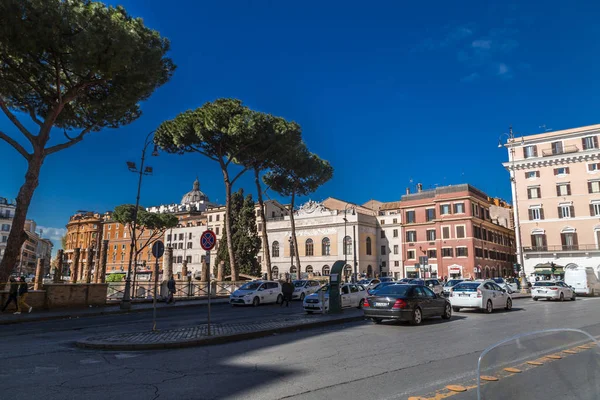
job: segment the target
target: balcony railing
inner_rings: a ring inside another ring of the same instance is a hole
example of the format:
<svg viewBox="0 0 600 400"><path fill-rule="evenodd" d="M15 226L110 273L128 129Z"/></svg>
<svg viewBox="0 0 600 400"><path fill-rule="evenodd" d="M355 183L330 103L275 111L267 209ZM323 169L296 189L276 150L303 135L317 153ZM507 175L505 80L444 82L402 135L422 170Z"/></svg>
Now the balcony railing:
<svg viewBox="0 0 600 400"><path fill-rule="evenodd" d="M579 151L578 147L575 145L569 145L559 148L554 148L546 149L542 150L542 154L544 157L549 156L563 154L574 153Z"/></svg>
<svg viewBox="0 0 600 400"><path fill-rule="evenodd" d="M523 252L551 252L574 251L579 251L600 250L600 246L593 244L584 245L578 244L580 245L561 245L543 246L539 246L523 247Z"/></svg>

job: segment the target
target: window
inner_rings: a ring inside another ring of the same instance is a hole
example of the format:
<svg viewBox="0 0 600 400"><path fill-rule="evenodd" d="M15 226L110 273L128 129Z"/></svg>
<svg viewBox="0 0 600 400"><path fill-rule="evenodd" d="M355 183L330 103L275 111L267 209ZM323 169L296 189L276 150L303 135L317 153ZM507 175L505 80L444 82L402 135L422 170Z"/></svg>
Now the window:
<svg viewBox="0 0 600 400"><path fill-rule="evenodd" d="M551 142L552 152L553 156L554 155L563 153L563 145L561 141Z"/></svg>
<svg viewBox="0 0 600 400"><path fill-rule="evenodd" d="M442 204L444 205L440 205L440 214L442 215L446 215L450 214L450 205L448 204Z"/></svg>
<svg viewBox="0 0 600 400"><path fill-rule="evenodd" d="M467 247L457 247L456 250L456 256L459 257L467 257L468 255L468 251Z"/></svg>
<svg viewBox="0 0 600 400"><path fill-rule="evenodd" d="M119 232L117 232L119 231L115 232L115 239L118 239L119 237Z"/></svg>
<svg viewBox="0 0 600 400"><path fill-rule="evenodd" d="M275 257L279 257L279 243L278 241L274 241L272 244L272 256Z"/></svg>
<svg viewBox="0 0 600 400"><path fill-rule="evenodd" d="M489 258L489 254L487 249L484 249L484 258L488 259Z"/></svg>
<svg viewBox="0 0 600 400"><path fill-rule="evenodd" d="M534 199L541 198L541 190L539 186L537 187L528 187L527 191L528 195L528 199Z"/></svg>
<svg viewBox="0 0 600 400"><path fill-rule="evenodd" d="M167 237L167 241L170 242L171 240L171 234L168 234Z"/></svg>
<svg viewBox="0 0 600 400"><path fill-rule="evenodd" d="M381 238L385 238L386 237L385 232L384 230L381 230L380 235Z"/></svg>
<svg viewBox="0 0 600 400"><path fill-rule="evenodd" d="M533 207L528 210L529 214L529 220L542 220L544 219L544 215L543 210L541 207Z"/></svg>
<svg viewBox="0 0 600 400"><path fill-rule="evenodd" d="M181 256L177 256L177 260L176 263L182 263L183 259L183 257Z"/></svg>
<svg viewBox="0 0 600 400"><path fill-rule="evenodd" d="M399 223L397 222L397 218L394 218L392 223L395 224Z"/></svg>
<svg viewBox="0 0 600 400"><path fill-rule="evenodd" d="M125 250L125 244L121 244L123 245L121 246L122 250Z"/></svg>
<svg viewBox="0 0 600 400"><path fill-rule="evenodd" d="M178 245L179 250L180 249L183 249L183 242L180 242Z"/></svg>
<svg viewBox="0 0 600 400"><path fill-rule="evenodd" d="M600 193L600 181L588 181L588 189L589 193Z"/></svg>
<svg viewBox="0 0 600 400"><path fill-rule="evenodd" d="M210 221L208 222L212 222L213 218L212 220L212 215L210 215L208 220Z"/></svg>
<svg viewBox="0 0 600 400"><path fill-rule="evenodd" d="M411 211L406 211L406 224L415 223L415 211L413 210Z"/></svg>
<svg viewBox="0 0 600 400"><path fill-rule="evenodd" d="M344 239L344 255L351 255L352 251L352 239L348 236L347 235Z"/></svg>
<svg viewBox="0 0 600 400"><path fill-rule="evenodd" d="M436 239L436 231L433 229L429 230L427 230L426 233L427 237L427 241L435 241Z"/></svg>
<svg viewBox="0 0 600 400"><path fill-rule="evenodd" d="M393 232L393 237L396 238L398 237L398 229L394 229Z"/></svg>
<svg viewBox="0 0 600 400"><path fill-rule="evenodd" d="M407 258L408 260L412 260L416 259L416 251L414 250L408 250L407 253Z"/></svg>
<svg viewBox="0 0 600 400"><path fill-rule="evenodd" d="M478 217L479 215L479 207L476 203L472 203L471 205L472 211L472 215Z"/></svg>
<svg viewBox="0 0 600 400"><path fill-rule="evenodd" d="M534 230L531 235L531 242L533 250L540 250L544 251L547 250L547 245L546 236L543 230Z"/></svg>
<svg viewBox="0 0 600 400"><path fill-rule="evenodd" d="M192 238L192 232L189 232L188 237L189 240L193 239Z"/></svg>
<svg viewBox="0 0 600 400"><path fill-rule="evenodd" d="M327 256L331 255L330 254L330 239L326 237L322 239L322 255ZM370 238L367 238L367 242L370 242Z"/></svg>
<svg viewBox="0 0 600 400"><path fill-rule="evenodd" d="M564 250L576 250L578 249L578 245L577 234L574 229L570 228L565 228L561 234L561 238L562 248Z"/></svg>
<svg viewBox="0 0 600 400"><path fill-rule="evenodd" d="M554 175L568 175L570 172L570 168L568 167L561 167L559 168L555 168L554 171Z"/></svg>
<svg viewBox="0 0 600 400"><path fill-rule="evenodd" d="M525 178L528 179L534 179L539 177L539 171L528 171L526 172L525 173Z"/></svg>
<svg viewBox="0 0 600 400"><path fill-rule="evenodd" d="M453 249L451 248L442 248L442 256L445 257L453 257Z"/></svg>
<svg viewBox="0 0 600 400"><path fill-rule="evenodd" d="M386 253L386 246L384 245L381 246L381 252L380 250L381 255L385 255Z"/></svg>
<svg viewBox="0 0 600 400"><path fill-rule="evenodd" d="M399 261L394 261L394 265L395 267L399 267Z"/></svg>
<svg viewBox="0 0 600 400"><path fill-rule="evenodd" d="M465 213L464 204L464 203L460 202L462 203L456 203L452 206L454 206L454 213L457 214L461 214Z"/></svg>
<svg viewBox="0 0 600 400"><path fill-rule="evenodd" d="M434 220L436 216L435 213L435 209L433 208L429 208L431 209L426 209L426 221L430 221Z"/></svg>
<svg viewBox="0 0 600 400"><path fill-rule="evenodd" d="M1 238L2 243L6 243L7 242L7 238L9 237L6 236L2 236L2 240Z"/></svg>
<svg viewBox="0 0 600 400"><path fill-rule="evenodd" d="M179 235L179 240L184 240L184 235L185 234L181 233Z"/></svg>
<svg viewBox="0 0 600 400"><path fill-rule="evenodd" d="M324 265L322 269L322 273L325 277L326 276L330 274L330 267L328 265Z"/></svg>
<svg viewBox="0 0 600 400"><path fill-rule="evenodd" d="M571 195L571 191L570 184L568 183L559 183L561 184L557 184L556 187L557 196L567 196Z"/></svg>
<svg viewBox="0 0 600 400"><path fill-rule="evenodd" d="M435 249L431 249L427 250L427 255L429 259L436 259L437 257L437 250Z"/></svg>
<svg viewBox="0 0 600 400"><path fill-rule="evenodd" d="M258 230L260 232L262 232L262 223L258 223L257 231Z"/></svg>
<svg viewBox="0 0 600 400"><path fill-rule="evenodd" d="M481 258L483 257L483 250L480 248L475 248L475 256Z"/></svg>
<svg viewBox="0 0 600 400"><path fill-rule="evenodd" d="M592 201L592 203L590 205L590 215L593 216L600 216L600 201Z"/></svg>
<svg viewBox="0 0 600 400"><path fill-rule="evenodd" d="M416 242L416 231L407 231L406 234L406 241L409 242Z"/></svg>
<svg viewBox="0 0 600 400"><path fill-rule="evenodd" d="M2 224L2 231L8 232L9 230L10 232L10 225L8 224Z"/></svg>
<svg viewBox="0 0 600 400"><path fill-rule="evenodd" d="M216 221L220 221L220 214L217 214L216 217Z"/></svg>
<svg viewBox="0 0 600 400"><path fill-rule="evenodd" d="M394 245L393 249L393 253L397 255L399 250L399 246L398 245Z"/></svg>
<svg viewBox="0 0 600 400"><path fill-rule="evenodd" d="M590 163L592 164L587 164L587 168L588 172L595 172L599 170L600 168L600 163Z"/></svg>
<svg viewBox="0 0 600 400"><path fill-rule="evenodd" d="M450 227L446 226L442 227L442 239L450 239Z"/></svg>
<svg viewBox="0 0 600 400"><path fill-rule="evenodd" d="M593 149L598 148L598 143L597 136L591 136L583 138L582 139L582 146L583 150Z"/></svg>
<svg viewBox="0 0 600 400"><path fill-rule="evenodd" d="M559 204L558 209L558 217L561 218L574 218L575 216L574 210L574 206L569 203L567 204Z"/></svg>
<svg viewBox="0 0 600 400"><path fill-rule="evenodd" d="M192 256L190 255L188 256L186 256L186 261L187 263L191 263L192 261Z"/></svg>
<svg viewBox="0 0 600 400"><path fill-rule="evenodd" d="M461 226L456 226L456 238L465 238L465 226Z"/></svg>
<svg viewBox="0 0 600 400"><path fill-rule="evenodd" d="M187 245L187 249L192 249L193 243L194 242L188 242Z"/></svg>
<svg viewBox="0 0 600 400"><path fill-rule="evenodd" d="M537 146L533 145L529 146L527 146L523 147L524 158L538 157L537 156Z"/></svg>
<svg viewBox="0 0 600 400"><path fill-rule="evenodd" d="M305 255L308 256L313 256L314 254L314 247L313 240L309 238L305 242Z"/></svg>
<svg viewBox="0 0 600 400"><path fill-rule="evenodd" d="M215 234L218 235L219 235L220 231L220 229L221 228L217 227L215 229Z"/></svg>

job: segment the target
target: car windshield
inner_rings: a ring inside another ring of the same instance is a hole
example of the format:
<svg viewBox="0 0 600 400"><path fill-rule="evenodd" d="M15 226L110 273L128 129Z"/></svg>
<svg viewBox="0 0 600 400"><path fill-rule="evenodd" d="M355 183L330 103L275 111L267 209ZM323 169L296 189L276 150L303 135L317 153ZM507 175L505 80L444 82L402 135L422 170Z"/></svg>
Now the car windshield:
<svg viewBox="0 0 600 400"><path fill-rule="evenodd" d="M319 289L319 291L328 292L329 289L329 285L325 285Z"/></svg>
<svg viewBox="0 0 600 400"><path fill-rule="evenodd" d="M393 285L396 283L394 282L383 282L378 284L371 290L375 291L376 290L380 290L387 286Z"/></svg>
<svg viewBox="0 0 600 400"><path fill-rule="evenodd" d="M555 286L556 284L556 282L537 282L533 285L535 286L544 287Z"/></svg>
<svg viewBox="0 0 600 400"><path fill-rule="evenodd" d="M454 291L473 292L475 292L480 285L480 283L475 282L463 283L465 282L457 284L454 288Z"/></svg>
<svg viewBox="0 0 600 400"><path fill-rule="evenodd" d="M369 279L363 279L359 281L356 283L361 284L367 284L367 285L369 284L371 280Z"/></svg>
<svg viewBox="0 0 600 400"><path fill-rule="evenodd" d="M447 287L451 287L454 286L459 283L463 281L461 280L450 280L443 286Z"/></svg>
<svg viewBox="0 0 600 400"><path fill-rule="evenodd" d="M294 286L297 288L304 287L307 281L294 281Z"/></svg>
<svg viewBox="0 0 600 400"><path fill-rule="evenodd" d="M410 282L410 284L419 285L423 285L425 284L423 280L419 279L412 279Z"/></svg>
<svg viewBox="0 0 600 400"><path fill-rule="evenodd" d="M411 290L411 286L401 285L390 285L386 287L385 287L379 291L378 291L377 295L382 295L380 296L389 295L402 296L406 296L409 291Z"/></svg>
<svg viewBox="0 0 600 400"><path fill-rule="evenodd" d="M494 281L497 283L504 283L504 279L499 277L495 278L493 278L493 282Z"/></svg>
<svg viewBox="0 0 600 400"><path fill-rule="evenodd" d="M247 283L242 286L241 286L239 290L255 290L259 288L261 284L261 282L249 282L251 283Z"/></svg>

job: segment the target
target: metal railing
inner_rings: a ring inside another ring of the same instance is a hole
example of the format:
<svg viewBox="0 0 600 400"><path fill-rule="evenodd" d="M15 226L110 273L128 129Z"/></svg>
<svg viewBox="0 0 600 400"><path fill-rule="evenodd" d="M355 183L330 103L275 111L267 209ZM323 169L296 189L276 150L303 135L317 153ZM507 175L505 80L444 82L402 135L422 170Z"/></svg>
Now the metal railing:
<svg viewBox="0 0 600 400"><path fill-rule="evenodd" d="M600 246L593 244L583 245L579 244L577 245L561 245L541 246L537 246L523 247L523 252L550 252L573 251L579 251L600 250Z"/></svg>
<svg viewBox="0 0 600 400"><path fill-rule="evenodd" d="M554 148L546 149L542 150L542 154L544 157L554 155L573 153L580 151L576 145L568 145L560 148Z"/></svg>
<svg viewBox="0 0 600 400"><path fill-rule="evenodd" d="M174 299L188 299L208 297L208 282L203 282L195 280L176 280L175 287ZM140 301L152 299L154 291L154 283L151 281L136 281L135 285L131 281L131 291L132 289L131 299ZM211 297L228 296L248 281L231 282L226 281L224 282L213 282L211 290ZM107 299L108 302L115 302L119 301L123 298L125 287L125 282L108 282ZM158 282L157 299L162 300L166 299L168 295L168 290L166 286L166 282Z"/></svg>

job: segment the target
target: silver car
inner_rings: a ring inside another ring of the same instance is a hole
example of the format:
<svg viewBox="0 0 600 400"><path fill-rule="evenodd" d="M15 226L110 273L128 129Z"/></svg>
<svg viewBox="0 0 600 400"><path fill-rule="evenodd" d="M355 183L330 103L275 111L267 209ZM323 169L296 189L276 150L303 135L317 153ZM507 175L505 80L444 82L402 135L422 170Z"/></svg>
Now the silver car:
<svg viewBox="0 0 600 400"><path fill-rule="evenodd" d="M299 299L303 301L305 297L311 294L316 292L321 286L319 282L315 280L296 280L292 282L294 286L294 291L292 295L292 299Z"/></svg>
<svg viewBox="0 0 600 400"><path fill-rule="evenodd" d="M463 282L465 280L463 279L450 279L444 284L443 289L443 293L445 297L449 297L452 288L459 283Z"/></svg>

